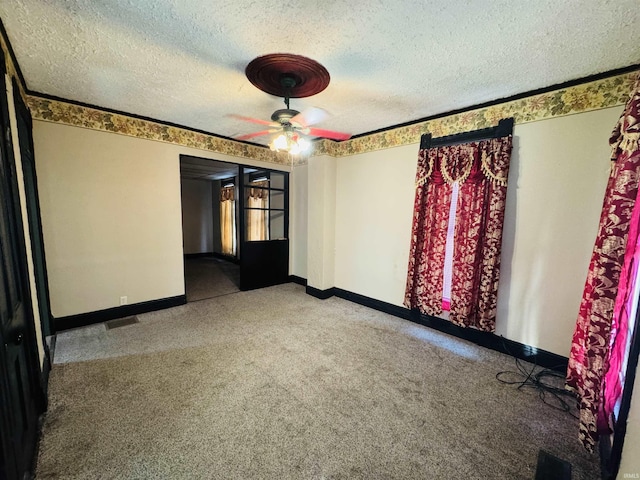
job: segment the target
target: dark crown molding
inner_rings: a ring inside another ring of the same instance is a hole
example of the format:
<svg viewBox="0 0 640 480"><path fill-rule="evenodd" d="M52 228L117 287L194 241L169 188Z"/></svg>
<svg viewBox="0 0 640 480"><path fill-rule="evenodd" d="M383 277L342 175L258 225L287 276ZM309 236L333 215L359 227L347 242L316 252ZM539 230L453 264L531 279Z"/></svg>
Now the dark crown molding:
<svg viewBox="0 0 640 480"><path fill-rule="evenodd" d="M640 63L627 66L583 77L541 88L528 91L508 97L504 97L486 102L425 117L354 135L350 139L362 137L433 120L499 104L513 101L532 96L578 85L638 70L640 69ZM239 140L194 128L127 112L55 96L29 89L23 75L3 24L0 18L0 33L4 39L21 82L27 94L51 100L64 102L80 106L99 110L165 125L257 147L268 148L267 146L251 142Z"/></svg>
<svg viewBox="0 0 640 480"><path fill-rule="evenodd" d="M394 125L358 134L351 137L353 139L413 125L479 109L514 101L533 96L587 83L635 71L640 69L640 63L639 63L583 77L541 88L532 90L506 97L449 111Z"/></svg>

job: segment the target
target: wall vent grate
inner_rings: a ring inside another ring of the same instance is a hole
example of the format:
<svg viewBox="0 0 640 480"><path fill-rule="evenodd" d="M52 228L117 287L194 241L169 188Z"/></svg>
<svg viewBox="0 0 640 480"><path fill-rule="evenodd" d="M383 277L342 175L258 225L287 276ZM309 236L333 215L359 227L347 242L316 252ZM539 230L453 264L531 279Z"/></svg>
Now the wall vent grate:
<svg viewBox="0 0 640 480"><path fill-rule="evenodd" d="M116 319L105 322L107 330L126 326L134 324L139 323L137 316L132 316L123 318Z"/></svg>

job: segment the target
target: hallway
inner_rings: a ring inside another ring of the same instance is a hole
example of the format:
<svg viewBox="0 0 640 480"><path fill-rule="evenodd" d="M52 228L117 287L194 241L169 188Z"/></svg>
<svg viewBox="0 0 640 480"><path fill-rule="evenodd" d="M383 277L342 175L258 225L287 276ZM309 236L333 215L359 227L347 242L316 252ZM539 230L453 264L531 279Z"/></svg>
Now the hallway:
<svg viewBox="0 0 640 480"><path fill-rule="evenodd" d="M205 257L185 258L185 288L188 302L190 302L207 299L238 292L240 283L240 269L238 265L224 259L211 256Z"/></svg>

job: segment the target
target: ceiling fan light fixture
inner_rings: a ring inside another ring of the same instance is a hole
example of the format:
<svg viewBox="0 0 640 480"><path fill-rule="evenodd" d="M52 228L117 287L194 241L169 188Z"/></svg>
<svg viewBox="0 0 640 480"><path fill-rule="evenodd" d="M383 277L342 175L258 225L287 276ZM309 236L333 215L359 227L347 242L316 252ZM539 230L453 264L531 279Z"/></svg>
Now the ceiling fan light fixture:
<svg viewBox="0 0 640 480"><path fill-rule="evenodd" d="M271 150L277 151L281 151L288 150L289 146L289 143L287 137L283 132L282 134L281 134L274 138L270 145Z"/></svg>
<svg viewBox="0 0 640 480"><path fill-rule="evenodd" d="M312 145L307 139L289 131L285 131L273 139L269 146L273 150L277 152L283 151L293 155L296 155L308 151Z"/></svg>

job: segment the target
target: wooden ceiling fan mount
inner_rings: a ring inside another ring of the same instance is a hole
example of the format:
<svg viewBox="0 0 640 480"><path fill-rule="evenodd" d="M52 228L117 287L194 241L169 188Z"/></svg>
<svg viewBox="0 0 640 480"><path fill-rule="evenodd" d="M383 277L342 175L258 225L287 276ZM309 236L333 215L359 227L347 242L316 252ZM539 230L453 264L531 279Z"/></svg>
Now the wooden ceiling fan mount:
<svg viewBox="0 0 640 480"><path fill-rule="evenodd" d="M322 91L328 86L330 79L328 71L316 61L300 55L278 53L257 57L246 66L245 73L251 83L265 93L284 98L285 109L276 110L271 116L271 122L255 118L238 115L231 115L241 120L263 125L269 128L260 131L234 137L240 140L246 140L266 135L277 134L270 145L272 149L279 151L283 150L294 154L309 148L309 141L305 137L319 137L337 140L345 140L351 137L350 134L311 127L326 119L329 115L325 110L315 107L308 107L302 112L290 109L289 102L290 98L300 98L312 96Z"/></svg>
<svg viewBox="0 0 640 480"><path fill-rule="evenodd" d="M258 56L247 65L245 73L250 82L259 89L269 94L281 97L300 98L312 96L324 90L330 82L330 76L326 68L316 61L300 55L281 53Z"/></svg>

